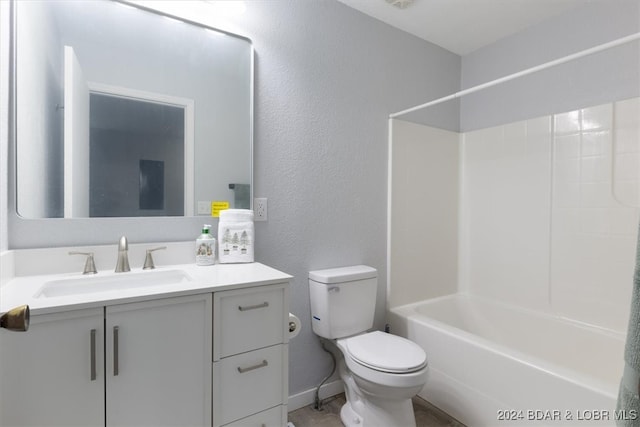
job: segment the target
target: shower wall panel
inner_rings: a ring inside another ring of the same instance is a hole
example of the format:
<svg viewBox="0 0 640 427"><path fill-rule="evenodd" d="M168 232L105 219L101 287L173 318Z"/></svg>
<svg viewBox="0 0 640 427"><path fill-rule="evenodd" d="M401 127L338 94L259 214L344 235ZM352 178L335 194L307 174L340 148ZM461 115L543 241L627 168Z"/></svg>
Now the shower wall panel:
<svg viewBox="0 0 640 427"><path fill-rule="evenodd" d="M640 141L637 137L639 126L637 111L638 99L629 100L582 109L555 116L552 204L552 220L550 257L551 261L550 287L552 308L561 315L607 328L622 331L626 330L631 293L639 210L637 203Z"/></svg>
<svg viewBox="0 0 640 427"><path fill-rule="evenodd" d="M463 168L460 234L460 290L538 310L549 311L565 317L619 331L626 329L635 256L636 236L640 212L640 99L627 100L470 132L463 134Z"/></svg>
<svg viewBox="0 0 640 427"><path fill-rule="evenodd" d="M388 306L392 307L456 292L457 286L458 221L459 155L459 133L393 119L392 172L390 212L392 231L390 249L390 280L395 288L388 295Z"/></svg>
<svg viewBox="0 0 640 427"><path fill-rule="evenodd" d="M460 257L461 275L460 290L469 292L540 310L548 308L549 242L550 216L551 159L552 129L549 116L463 134L463 167L461 227L461 250Z"/></svg>

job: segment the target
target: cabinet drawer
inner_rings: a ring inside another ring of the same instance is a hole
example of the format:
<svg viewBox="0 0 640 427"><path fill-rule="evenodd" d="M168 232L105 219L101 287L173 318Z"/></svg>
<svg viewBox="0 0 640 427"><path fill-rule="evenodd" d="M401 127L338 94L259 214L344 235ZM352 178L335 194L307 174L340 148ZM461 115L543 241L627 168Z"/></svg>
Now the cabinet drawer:
<svg viewBox="0 0 640 427"><path fill-rule="evenodd" d="M287 422L287 417L286 406L281 405L259 413L233 422L224 426L225 427L283 427Z"/></svg>
<svg viewBox="0 0 640 427"><path fill-rule="evenodd" d="M213 364L214 404L213 412L214 426L224 425L231 422L282 404L287 400L285 382L287 377L285 371L288 365L287 356L287 345L276 345L223 359Z"/></svg>
<svg viewBox="0 0 640 427"><path fill-rule="evenodd" d="M232 355L286 342L288 321L288 302L285 301L287 284L219 292L214 294L214 361Z"/></svg>

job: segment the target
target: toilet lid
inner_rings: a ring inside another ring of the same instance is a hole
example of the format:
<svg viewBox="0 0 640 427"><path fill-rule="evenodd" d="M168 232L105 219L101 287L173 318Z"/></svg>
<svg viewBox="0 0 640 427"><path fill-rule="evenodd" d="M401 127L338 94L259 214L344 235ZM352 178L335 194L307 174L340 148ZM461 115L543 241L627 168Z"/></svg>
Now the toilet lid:
<svg viewBox="0 0 640 427"><path fill-rule="evenodd" d="M414 342L398 336L378 331L372 332L346 339L345 346L351 358L360 364L379 371L394 373L406 373L415 371L424 367L427 363L425 351Z"/></svg>

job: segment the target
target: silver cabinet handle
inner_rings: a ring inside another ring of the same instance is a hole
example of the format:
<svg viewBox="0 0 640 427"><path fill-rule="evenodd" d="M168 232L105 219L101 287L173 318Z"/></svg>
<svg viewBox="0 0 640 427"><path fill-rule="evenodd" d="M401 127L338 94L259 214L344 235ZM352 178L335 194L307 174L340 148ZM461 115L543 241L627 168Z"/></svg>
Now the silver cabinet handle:
<svg viewBox="0 0 640 427"><path fill-rule="evenodd" d="M262 308L268 307L269 305L270 304L266 301L261 304L259 304L248 306L238 306L239 311L247 311Z"/></svg>
<svg viewBox="0 0 640 427"><path fill-rule="evenodd" d="M238 367L237 369L240 374L244 373L257 369L268 366L268 364L267 360L263 360L261 363L248 367L244 368Z"/></svg>
<svg viewBox="0 0 640 427"><path fill-rule="evenodd" d="M95 381L97 377L96 364L96 329L91 329L90 334L90 380Z"/></svg>
<svg viewBox="0 0 640 427"><path fill-rule="evenodd" d="M119 327L114 325L113 330L113 353L114 357L113 364L113 375L118 377L119 371Z"/></svg>

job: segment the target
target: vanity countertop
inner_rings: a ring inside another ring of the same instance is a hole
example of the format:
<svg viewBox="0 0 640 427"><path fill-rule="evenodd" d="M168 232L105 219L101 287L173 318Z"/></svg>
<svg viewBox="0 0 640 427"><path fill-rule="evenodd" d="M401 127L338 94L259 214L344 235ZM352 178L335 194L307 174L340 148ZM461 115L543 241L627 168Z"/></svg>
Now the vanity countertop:
<svg viewBox="0 0 640 427"><path fill-rule="evenodd" d="M164 271L179 270L185 273L191 280L184 282L131 288L48 297L38 296L45 283L61 280L83 279L82 273L66 273L22 276L18 276L6 282L0 289L0 314L17 306L28 304L33 315L118 304L186 295L286 282L290 280L292 276L259 263L247 263L245 264L217 264L210 266L198 266L190 264L165 265L152 270L143 270L139 268L132 268L130 272L115 273L111 270L103 271L99 270L98 274L91 276L97 278L124 277L129 274L145 275Z"/></svg>

